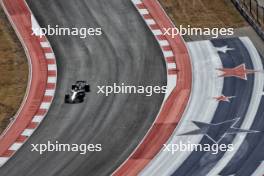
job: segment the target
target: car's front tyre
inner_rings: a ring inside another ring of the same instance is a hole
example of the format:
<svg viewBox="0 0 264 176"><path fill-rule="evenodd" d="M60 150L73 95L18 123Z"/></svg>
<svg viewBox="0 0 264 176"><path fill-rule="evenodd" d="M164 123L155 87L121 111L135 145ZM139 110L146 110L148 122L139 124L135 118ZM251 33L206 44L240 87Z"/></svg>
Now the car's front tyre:
<svg viewBox="0 0 264 176"><path fill-rule="evenodd" d="M72 103L70 101L70 97L67 93L65 96L64 102L67 103Z"/></svg>

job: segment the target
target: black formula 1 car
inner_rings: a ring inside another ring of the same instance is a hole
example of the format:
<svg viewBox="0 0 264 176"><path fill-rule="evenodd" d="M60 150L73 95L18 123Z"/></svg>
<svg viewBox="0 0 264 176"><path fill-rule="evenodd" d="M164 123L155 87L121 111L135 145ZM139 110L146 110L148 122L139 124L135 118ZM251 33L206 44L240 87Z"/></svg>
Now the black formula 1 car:
<svg viewBox="0 0 264 176"><path fill-rule="evenodd" d="M82 103L84 100L86 93L86 92L90 92L90 86L85 82L87 81L76 81L76 84L72 85L71 90L71 92L70 93L65 95L65 103L72 104L78 103Z"/></svg>

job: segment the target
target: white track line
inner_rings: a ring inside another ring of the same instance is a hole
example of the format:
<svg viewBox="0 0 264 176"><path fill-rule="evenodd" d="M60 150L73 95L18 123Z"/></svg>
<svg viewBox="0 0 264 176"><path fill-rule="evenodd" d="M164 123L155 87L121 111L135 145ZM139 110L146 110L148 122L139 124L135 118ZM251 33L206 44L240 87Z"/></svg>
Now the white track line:
<svg viewBox="0 0 264 176"><path fill-rule="evenodd" d="M241 126L242 129L249 129L254 121L262 96L263 89L264 85L264 80L263 73L256 73L255 76L254 86L252 95L248 110L244 120ZM236 153L247 135L246 133L241 133L243 134L237 134L233 142L234 146L234 150L232 151L226 152L224 155L215 166L207 175L207 176L216 175L224 169L224 168L230 161ZM243 43L244 45L247 49L250 55L255 70L263 70L261 59L256 49L250 40L246 37L241 37L240 39Z"/></svg>
<svg viewBox="0 0 264 176"><path fill-rule="evenodd" d="M264 160L253 174L252 176L263 176L264 170Z"/></svg>
<svg viewBox="0 0 264 176"><path fill-rule="evenodd" d="M180 122L173 134L169 140L168 144L178 144L181 140L184 144L188 141L195 144L199 143L203 136L178 136L178 135L189 131L197 128L190 122L193 120L201 121L210 123L218 106L218 102L212 98L216 96L222 94L224 80L223 78L219 78L214 68L222 68L221 60L219 56L214 47L210 41L204 41L202 42L192 42L187 44L191 58L192 63L193 77L192 92L189 103L183 116L182 117ZM139 175L146 176L161 176L171 175L184 161L192 152L175 152L173 156L171 153L160 151L159 153L150 163Z"/></svg>

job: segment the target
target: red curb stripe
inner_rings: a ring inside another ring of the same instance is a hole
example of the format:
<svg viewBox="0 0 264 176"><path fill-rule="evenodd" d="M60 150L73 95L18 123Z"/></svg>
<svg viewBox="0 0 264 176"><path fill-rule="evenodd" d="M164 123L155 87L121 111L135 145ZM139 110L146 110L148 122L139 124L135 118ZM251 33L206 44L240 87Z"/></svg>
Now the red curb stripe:
<svg viewBox="0 0 264 176"><path fill-rule="evenodd" d="M44 102L52 102L53 97L51 96L44 96L43 101Z"/></svg>
<svg viewBox="0 0 264 176"><path fill-rule="evenodd" d="M34 122L30 122L27 127L27 129L35 129L38 125L38 123Z"/></svg>
<svg viewBox="0 0 264 176"><path fill-rule="evenodd" d="M157 36L157 40L167 40L166 36L162 35L157 35L156 38Z"/></svg>
<svg viewBox="0 0 264 176"><path fill-rule="evenodd" d="M25 136L20 135L17 139L16 142L19 143L24 143L26 141L27 137Z"/></svg>
<svg viewBox="0 0 264 176"><path fill-rule="evenodd" d="M151 15L149 14L144 14L143 17L145 19L153 19Z"/></svg>
<svg viewBox="0 0 264 176"><path fill-rule="evenodd" d="M35 115L38 116L44 116L45 115L47 111L43 109L39 109Z"/></svg>
<svg viewBox="0 0 264 176"><path fill-rule="evenodd" d="M11 150L7 150L6 152L1 155L1 157L11 157L13 155L15 151Z"/></svg>
<svg viewBox="0 0 264 176"><path fill-rule="evenodd" d="M175 61L174 57L169 57L165 58L167 63L175 63Z"/></svg>
<svg viewBox="0 0 264 176"><path fill-rule="evenodd" d="M43 47L45 48L42 48L45 54L46 53L52 53L53 52L52 48L48 47Z"/></svg>
<svg viewBox="0 0 264 176"><path fill-rule="evenodd" d="M46 90L52 90L56 88L56 84L52 83L47 83L46 88Z"/></svg>
<svg viewBox="0 0 264 176"><path fill-rule="evenodd" d="M56 60L54 59L47 59L46 61L48 65L52 64L56 64Z"/></svg>
<svg viewBox="0 0 264 176"><path fill-rule="evenodd" d="M55 70L52 70L48 71L48 77L56 77L57 73Z"/></svg>
<svg viewBox="0 0 264 176"><path fill-rule="evenodd" d="M157 24L153 24L148 26L153 30L155 30L160 29L158 25Z"/></svg>
<svg viewBox="0 0 264 176"><path fill-rule="evenodd" d="M146 9L145 5L142 3L136 5L138 9Z"/></svg>
<svg viewBox="0 0 264 176"><path fill-rule="evenodd" d="M177 75L177 71L178 73L177 69L169 69L168 72L169 75Z"/></svg>
<svg viewBox="0 0 264 176"><path fill-rule="evenodd" d="M162 49L165 51L172 51L172 50L171 46L167 45L169 46L162 46Z"/></svg>
<svg viewBox="0 0 264 176"><path fill-rule="evenodd" d="M42 36L44 37L37 37L37 39L39 43L42 42L47 42L47 41L46 37Z"/></svg>

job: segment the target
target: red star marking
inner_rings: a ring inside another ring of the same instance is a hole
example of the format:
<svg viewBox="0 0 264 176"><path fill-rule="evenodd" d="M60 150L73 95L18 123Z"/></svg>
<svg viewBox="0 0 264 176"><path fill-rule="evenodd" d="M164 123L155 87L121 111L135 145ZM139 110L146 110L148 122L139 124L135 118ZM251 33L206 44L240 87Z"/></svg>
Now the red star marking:
<svg viewBox="0 0 264 176"><path fill-rule="evenodd" d="M221 101L226 102L230 102L230 99L235 97L233 96L226 96L222 95L218 97L215 97L213 98L220 102Z"/></svg>
<svg viewBox="0 0 264 176"><path fill-rule="evenodd" d="M236 77L242 79L247 80L247 74L253 74L258 71L252 70L246 69L246 68L245 64L242 64L234 68L228 68L216 69L222 71L223 73L223 74L219 76L223 77Z"/></svg>

